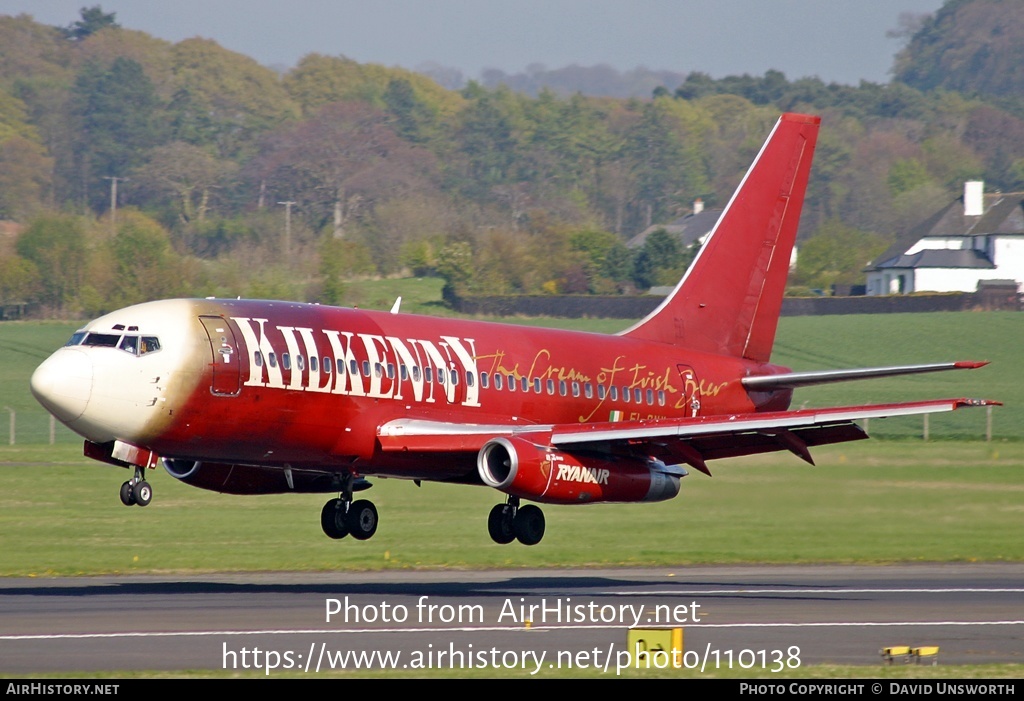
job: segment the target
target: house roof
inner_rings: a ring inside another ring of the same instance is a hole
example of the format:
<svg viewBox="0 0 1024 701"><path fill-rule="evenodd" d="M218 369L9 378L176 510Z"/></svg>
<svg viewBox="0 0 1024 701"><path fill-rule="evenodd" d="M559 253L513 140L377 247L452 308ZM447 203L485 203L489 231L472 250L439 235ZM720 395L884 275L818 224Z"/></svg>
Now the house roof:
<svg viewBox="0 0 1024 701"><path fill-rule="evenodd" d="M981 251L973 249L925 249L911 255L903 255L884 261L876 266L875 270L898 268L960 268L993 269L997 266Z"/></svg>
<svg viewBox="0 0 1024 701"><path fill-rule="evenodd" d="M684 246L688 247L712 230L724 210L720 209L706 209L699 213L686 215L664 225L652 225L629 240L626 244L628 248L639 248L644 245L648 236L655 231L662 229L673 236Z"/></svg>
<svg viewBox="0 0 1024 701"><path fill-rule="evenodd" d="M886 267L989 267L974 265L960 265L924 266L894 265L912 246L923 238L936 237L976 236L990 234L1024 234L1024 193L987 193L983 196L984 214L975 216L964 216L963 196L958 198L911 229L867 266L866 270L870 271Z"/></svg>

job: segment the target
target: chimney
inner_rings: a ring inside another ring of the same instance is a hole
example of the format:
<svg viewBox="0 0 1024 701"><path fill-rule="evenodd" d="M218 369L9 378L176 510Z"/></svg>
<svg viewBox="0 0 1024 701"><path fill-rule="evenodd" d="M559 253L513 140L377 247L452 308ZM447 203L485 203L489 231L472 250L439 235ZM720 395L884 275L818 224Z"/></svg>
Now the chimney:
<svg viewBox="0 0 1024 701"><path fill-rule="evenodd" d="M984 185L983 181L967 181L964 185L964 216L980 216L984 214L984 203L983 199Z"/></svg>
<svg viewBox="0 0 1024 701"><path fill-rule="evenodd" d="M701 213L704 209L704 204L702 198L697 198L693 203L693 214L696 215Z"/></svg>

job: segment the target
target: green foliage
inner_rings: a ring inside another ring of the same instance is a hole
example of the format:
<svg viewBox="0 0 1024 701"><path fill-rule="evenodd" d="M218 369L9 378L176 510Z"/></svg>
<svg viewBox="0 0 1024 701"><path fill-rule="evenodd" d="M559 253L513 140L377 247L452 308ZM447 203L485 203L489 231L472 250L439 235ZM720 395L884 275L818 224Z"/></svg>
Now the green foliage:
<svg viewBox="0 0 1024 701"><path fill-rule="evenodd" d="M72 147L80 197L99 211L110 201L103 177L123 177L144 161L146 150L161 143L164 133L157 115L158 99L154 86L139 64L133 60L119 57L106 69L94 63L87 64L78 74L72 93L71 113L79 128Z"/></svg>
<svg viewBox="0 0 1024 701"><path fill-rule="evenodd" d="M895 161L889 169L888 185L893 195L899 195L932 182L930 176L923 163L914 158Z"/></svg>
<svg viewBox="0 0 1024 701"><path fill-rule="evenodd" d="M184 278L182 264L173 256L167 232L155 221L140 213L129 211L118 211L117 232L106 248L113 266L112 284L105 297L111 310L145 301L180 296L185 292L187 282Z"/></svg>
<svg viewBox="0 0 1024 701"><path fill-rule="evenodd" d="M1024 43L1024 4L999 0L948 0L937 12L925 19L896 59L894 69L895 79L923 91L944 88L970 94L980 93L1003 96L1024 97L1024 81L1018 69L1023 55L1021 47Z"/></svg>
<svg viewBox="0 0 1024 701"><path fill-rule="evenodd" d="M69 39L76 41L82 40L105 28L118 28L119 26L116 21L116 13L104 13L100 5L89 8L83 7L80 11L80 19L62 30L65 36Z"/></svg>
<svg viewBox="0 0 1024 701"><path fill-rule="evenodd" d="M888 246L886 240L876 235L861 231L835 220L829 220L819 230L818 234L799 245L795 282L809 287L827 290L832 284L853 284L863 280L863 268Z"/></svg>
<svg viewBox="0 0 1024 701"><path fill-rule="evenodd" d="M60 316L72 310L73 303L84 280L87 262L84 226L79 218L66 215L46 215L35 218L17 240L16 247L18 255L34 264L39 271L46 271L41 280L41 292L39 301Z"/></svg>
<svg viewBox="0 0 1024 701"><path fill-rule="evenodd" d="M1 256L0 261L0 303L6 304L26 302L35 298L40 288L41 278L38 268L33 262L17 256Z"/></svg>

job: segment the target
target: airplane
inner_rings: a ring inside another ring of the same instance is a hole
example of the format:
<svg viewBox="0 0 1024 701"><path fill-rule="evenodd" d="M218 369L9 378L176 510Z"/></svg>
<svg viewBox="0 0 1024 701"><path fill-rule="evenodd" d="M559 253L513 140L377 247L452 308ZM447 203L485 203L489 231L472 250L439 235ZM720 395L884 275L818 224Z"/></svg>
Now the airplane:
<svg viewBox="0 0 1024 701"><path fill-rule="evenodd" d="M677 496L688 467L710 474L709 460L785 450L812 464L811 447L867 438L858 420L999 404L988 400L951 399L790 411L794 388L829 382L978 367L987 363L967 361L798 373L769 362L820 122L819 116L782 114L694 261L670 295L646 318L614 336L399 313L334 307L284 301L184 299L149 302L112 312L85 325L36 369L30 381L34 395L56 418L83 437L85 456L134 471L119 489L122 504L146 506L154 494L145 473L161 465L171 476L193 486L229 494L333 493L321 511L321 529L331 538L371 539L378 527L378 512L372 501L355 498L376 476L486 486L506 495L487 515L488 534L497 543L538 544L545 533L545 515L536 504L663 501Z"/></svg>

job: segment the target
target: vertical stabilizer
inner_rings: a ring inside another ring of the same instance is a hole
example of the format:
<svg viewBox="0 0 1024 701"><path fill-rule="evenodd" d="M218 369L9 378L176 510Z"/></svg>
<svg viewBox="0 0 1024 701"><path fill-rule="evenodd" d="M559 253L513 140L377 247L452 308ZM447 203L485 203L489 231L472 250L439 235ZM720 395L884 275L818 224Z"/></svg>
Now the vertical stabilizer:
<svg viewBox="0 0 1024 701"><path fill-rule="evenodd" d="M666 300L646 318L621 334L627 337L681 345L698 350L767 362L770 357L819 126L820 117L797 114L783 114L776 125L686 274Z"/></svg>

